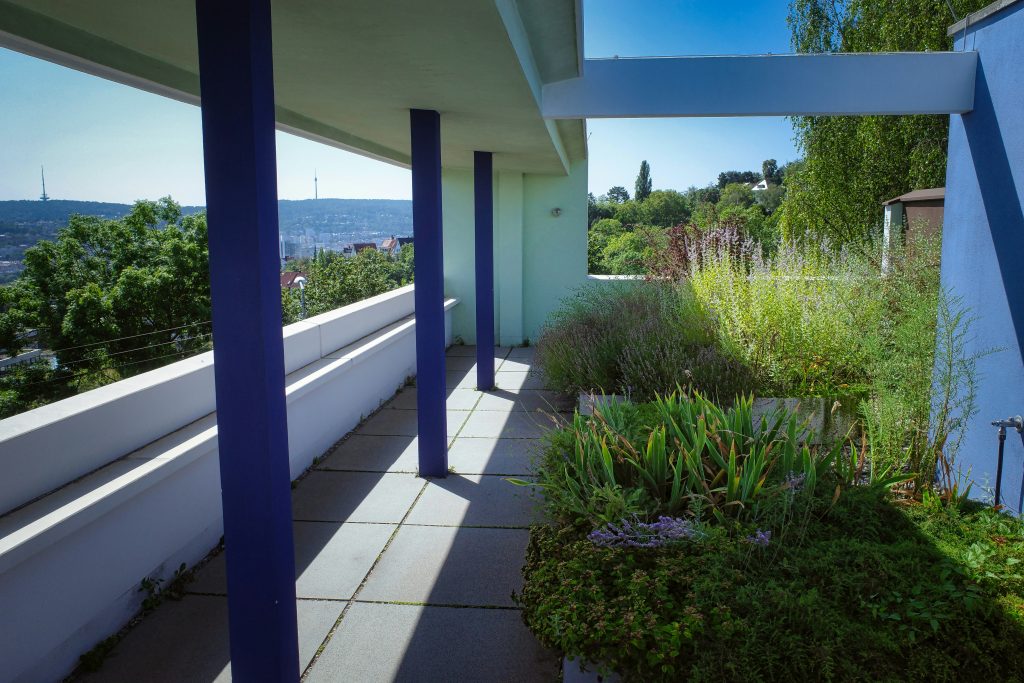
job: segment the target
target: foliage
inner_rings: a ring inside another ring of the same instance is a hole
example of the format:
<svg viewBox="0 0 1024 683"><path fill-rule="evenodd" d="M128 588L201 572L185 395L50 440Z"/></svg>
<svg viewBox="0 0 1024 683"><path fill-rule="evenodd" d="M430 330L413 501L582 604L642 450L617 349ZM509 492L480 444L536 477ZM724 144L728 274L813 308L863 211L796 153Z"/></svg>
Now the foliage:
<svg viewBox="0 0 1024 683"><path fill-rule="evenodd" d="M781 183L769 185L765 190L756 193L755 200L758 206L763 209L765 213L771 215L782 205L786 194L786 189Z"/></svg>
<svg viewBox="0 0 1024 683"><path fill-rule="evenodd" d="M757 394L776 396L842 395L858 391L865 382L866 351L862 339L864 331L879 321L880 313L874 270L854 253L843 250L834 253L828 246L805 243L784 243L768 258L758 249L748 247L743 258L728 252L710 252L703 254L700 267L692 269L686 282L702 306L715 320L720 338L757 377Z"/></svg>
<svg viewBox="0 0 1024 683"><path fill-rule="evenodd" d="M648 549L599 547L580 528L539 526L531 531L523 590L517 597L527 624L544 645L618 673L626 680L662 681L865 680L1007 681L1024 679L1024 664L1017 654L1024 643L1024 625L1019 606L1024 602L1020 565L1024 557L1024 525L989 510L893 505L879 490L854 486L835 499L831 487L821 486L815 494L796 498L796 516L813 516L803 536L781 538L776 527L766 547L749 542L753 527L707 526L699 538Z"/></svg>
<svg viewBox="0 0 1024 683"><path fill-rule="evenodd" d="M44 362L6 369L0 376L0 417L139 373L210 347L210 312L205 214L182 215L181 208L168 197L157 202L139 201L124 218L113 220L74 215L53 242L43 241L26 251L24 272L16 283L3 288L3 311L0 324L9 351L16 350L26 329L36 328L41 346L52 350L56 370Z"/></svg>
<svg viewBox="0 0 1024 683"><path fill-rule="evenodd" d="M620 221L610 218L603 218L596 221L590 226L588 237L588 272L595 274L607 274L608 270L605 264L605 252L610 240L624 234L625 231Z"/></svg>
<svg viewBox="0 0 1024 683"><path fill-rule="evenodd" d="M755 197L753 192L748 185L739 183L731 183L722 188L720 200L718 204L719 207L728 206L733 206L743 208L747 208L753 206L755 202Z"/></svg>
<svg viewBox="0 0 1024 683"><path fill-rule="evenodd" d="M374 250L364 250L349 258L339 253L328 251L321 252L309 263L305 291L307 316L317 315L408 284L413 281L413 247L405 244L396 257ZM301 294L298 289L282 290L282 307L283 323L288 324L299 319L299 301Z"/></svg>
<svg viewBox="0 0 1024 683"><path fill-rule="evenodd" d="M836 243L865 241L882 220L881 202L915 189L944 186L948 128L948 116L801 117L794 119L797 141L806 161L786 175L787 198L783 205L782 227L785 235L794 236L810 232L827 235ZM900 0L896 2L877 2L873 0L792 0L789 17L794 47L798 52L865 52L949 50L952 44L945 32L952 19L945 0ZM983 7L989 0L951 0L959 17Z"/></svg>
<svg viewBox="0 0 1024 683"><path fill-rule="evenodd" d="M15 283L0 288L0 343L12 355L23 347L27 331L36 328L41 348L48 349L53 358L0 369L0 418L143 372L211 348L210 307L206 216L201 213L183 216L181 208L168 197L156 202L140 200L124 218L112 219L74 215L52 242L43 241L26 251L24 272ZM323 253L309 264L308 309L316 314L411 282L413 251L408 245L394 258L375 252L363 252L349 261ZM286 323L299 318L299 290L282 292L283 315Z"/></svg>
<svg viewBox="0 0 1024 683"><path fill-rule="evenodd" d="M670 391L680 382L727 402L743 392L769 396L845 396L861 394L869 379L867 331L879 324L882 312L877 275L866 260L849 251L834 252L822 245L785 243L768 257L734 226L708 231L682 226L667 232L665 246L647 268L660 280L626 287L587 287L555 313L544 328L538 344L538 361L551 387L566 391L601 390L647 398Z"/></svg>
<svg viewBox="0 0 1024 683"><path fill-rule="evenodd" d="M728 185L737 183L742 184L758 183L762 178L757 172L751 171L726 171L719 174L718 179L718 188L723 189Z"/></svg>
<svg viewBox="0 0 1024 683"><path fill-rule="evenodd" d="M597 409L593 418L576 414L568 436L554 439L540 470L537 485L543 491L552 517L570 524L612 524L628 517L651 518L688 515L701 519L755 521L763 517L763 501L791 489L793 477L799 477L801 488L809 495L838 461L841 446L821 453L799 442L803 430L796 415L779 410L757 420L753 418L753 398L737 398L730 409L723 409L702 396L674 392L647 405L611 402Z"/></svg>
<svg viewBox="0 0 1024 683"><path fill-rule="evenodd" d="M762 178L770 185L781 185L784 172L784 169L780 169L776 160L774 159L769 159L762 162Z"/></svg>
<svg viewBox="0 0 1024 683"><path fill-rule="evenodd" d="M53 368L48 360L40 359L29 362L16 364L0 370L0 418L11 416L75 394L76 384L86 378L78 377L68 369Z"/></svg>
<svg viewBox="0 0 1024 683"><path fill-rule="evenodd" d="M652 181L650 167L647 161L643 159L635 184L634 198L639 202L646 200L651 193L652 189Z"/></svg>
<svg viewBox="0 0 1024 683"><path fill-rule="evenodd" d="M972 318L959 299L939 287L939 240L918 236L910 245L895 243L889 256L890 274L878 281L883 313L879 324L870 328L865 336L870 382L869 395L861 404L860 409L877 458L891 468L917 473L913 489L919 494L933 487L936 470L941 476L938 485L941 495L952 496L964 474L955 465L957 450L975 409L974 392L977 381L977 361L992 351L968 353L966 349Z"/></svg>
<svg viewBox="0 0 1024 683"><path fill-rule="evenodd" d="M642 223L649 226L666 228L681 224L689 220L690 214L689 204L684 195L674 190L658 190L650 193L640 206L640 214Z"/></svg>
<svg viewBox="0 0 1024 683"><path fill-rule="evenodd" d="M54 242L42 242L27 251L20 284L26 293L20 305L32 317L48 347L55 350L61 365L82 370L97 371L134 364L125 374L134 374L168 355L187 355L208 346L210 313L205 215L200 214L182 217L180 207L168 197L157 202L139 201L124 219L107 221L86 216L73 216Z"/></svg>
<svg viewBox="0 0 1024 683"><path fill-rule="evenodd" d="M690 384L708 395L731 401L733 396L752 390L753 381L746 369L716 343L714 324L686 289L651 282L582 288L565 302L546 324L537 346L537 358L549 386L567 393L598 391L629 394L640 399L650 399L658 392L671 391L678 383Z"/></svg>
<svg viewBox="0 0 1024 683"><path fill-rule="evenodd" d="M621 203L631 200L628 191L622 186L615 186L610 188L606 194L607 200L616 203Z"/></svg>

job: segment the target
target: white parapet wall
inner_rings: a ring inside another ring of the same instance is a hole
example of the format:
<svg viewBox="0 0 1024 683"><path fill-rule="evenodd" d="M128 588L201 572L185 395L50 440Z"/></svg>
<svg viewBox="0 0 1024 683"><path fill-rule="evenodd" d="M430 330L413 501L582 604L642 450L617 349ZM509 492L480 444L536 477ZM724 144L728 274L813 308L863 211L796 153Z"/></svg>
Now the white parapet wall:
<svg viewBox="0 0 1024 683"><path fill-rule="evenodd" d="M178 566L195 564L220 542L222 527L212 353L201 355L13 417L0 422L0 510L9 511L0 518L0 612L7 627L0 641L0 682L60 680L75 666L79 655L122 627L137 611L145 594L139 590L142 577L169 579ZM284 328L290 467L294 479L416 373L414 313L411 285ZM450 312L457 300L446 301L446 331L450 341Z"/></svg>

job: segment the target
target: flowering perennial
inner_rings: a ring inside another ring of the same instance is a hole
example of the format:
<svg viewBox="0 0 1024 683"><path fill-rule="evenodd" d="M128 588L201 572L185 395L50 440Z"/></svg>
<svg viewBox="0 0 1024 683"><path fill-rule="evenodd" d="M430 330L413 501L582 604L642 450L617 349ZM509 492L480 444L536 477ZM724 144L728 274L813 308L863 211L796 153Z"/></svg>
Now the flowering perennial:
<svg viewBox="0 0 1024 683"><path fill-rule="evenodd" d="M622 520L618 525L610 523L591 532L587 538L596 545L606 547L655 548L675 542L699 538L701 533L698 527L688 520L680 518L661 516L654 523L642 522L635 517Z"/></svg>

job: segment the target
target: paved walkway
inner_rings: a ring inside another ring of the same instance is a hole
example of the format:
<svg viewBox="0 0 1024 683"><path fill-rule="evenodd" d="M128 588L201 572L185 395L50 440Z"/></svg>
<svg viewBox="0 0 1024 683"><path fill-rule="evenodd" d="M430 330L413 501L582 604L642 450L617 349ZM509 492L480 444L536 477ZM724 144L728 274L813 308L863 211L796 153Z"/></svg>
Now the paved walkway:
<svg viewBox="0 0 1024 683"><path fill-rule="evenodd" d="M448 357L448 400L449 462L454 474L444 479L426 480L417 478L415 388L407 388L355 430L295 486L293 501L301 667L307 681L557 681L558 658L543 650L524 625L510 594L521 587L521 565L536 504L527 490L510 484L504 477L529 475L542 433L550 427L554 412L571 408L562 397L543 391L531 369L532 349L497 349L497 389L488 393L475 391L475 347L452 347ZM202 567L183 600L166 602L126 635L91 681L222 681L230 678L223 554Z"/></svg>

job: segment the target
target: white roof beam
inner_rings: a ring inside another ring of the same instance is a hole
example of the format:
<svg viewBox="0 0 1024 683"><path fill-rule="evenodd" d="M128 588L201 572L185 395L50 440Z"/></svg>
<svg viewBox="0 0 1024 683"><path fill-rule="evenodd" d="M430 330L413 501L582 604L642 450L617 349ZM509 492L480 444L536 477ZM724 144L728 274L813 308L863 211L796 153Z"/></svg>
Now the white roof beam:
<svg viewBox="0 0 1024 683"><path fill-rule="evenodd" d="M973 110L977 52L926 52L920 53L823 54L641 58L586 60L582 77L543 85L542 114L549 119L822 115L877 115L966 113Z"/></svg>

